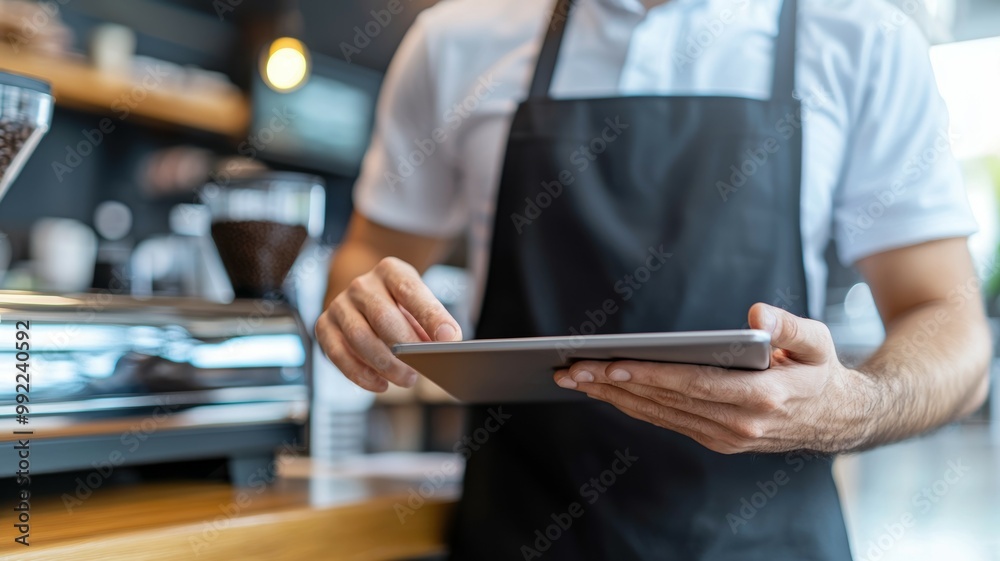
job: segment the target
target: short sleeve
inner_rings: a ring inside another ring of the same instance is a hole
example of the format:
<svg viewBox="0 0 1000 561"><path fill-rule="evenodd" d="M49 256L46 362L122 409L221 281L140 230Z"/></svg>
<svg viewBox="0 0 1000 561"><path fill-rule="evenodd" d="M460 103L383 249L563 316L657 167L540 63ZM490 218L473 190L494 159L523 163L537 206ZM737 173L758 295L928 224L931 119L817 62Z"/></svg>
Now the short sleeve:
<svg viewBox="0 0 1000 561"><path fill-rule="evenodd" d="M868 73L863 72L853 122L844 170L834 199L834 232L840 259L846 266L872 254L938 239L968 236L976 231L976 224L969 205L958 164L952 152L947 109L938 91L930 61L928 44L914 24L909 24L893 29L879 29L868 54Z"/></svg>
<svg viewBox="0 0 1000 561"><path fill-rule="evenodd" d="M367 218L386 227L433 237L452 237L464 228L468 220L467 203L459 188L448 144L450 131L440 122L435 78L430 54L429 37L423 16L419 16L399 47L383 82L376 113L373 138L364 158L360 175L354 187L354 208Z"/></svg>

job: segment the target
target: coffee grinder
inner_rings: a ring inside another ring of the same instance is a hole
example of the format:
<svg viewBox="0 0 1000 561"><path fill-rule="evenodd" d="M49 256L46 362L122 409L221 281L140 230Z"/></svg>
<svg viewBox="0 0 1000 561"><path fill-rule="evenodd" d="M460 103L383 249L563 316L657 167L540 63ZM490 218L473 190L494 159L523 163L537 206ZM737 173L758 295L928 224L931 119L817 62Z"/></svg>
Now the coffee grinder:
<svg viewBox="0 0 1000 561"><path fill-rule="evenodd" d="M239 174L228 174L224 177L218 176L201 190L200 197L211 213L211 235L232 285L236 299L292 300L283 288L285 279L308 239L316 239L322 234L325 211L325 193L323 180L315 176L293 172L252 171Z"/></svg>

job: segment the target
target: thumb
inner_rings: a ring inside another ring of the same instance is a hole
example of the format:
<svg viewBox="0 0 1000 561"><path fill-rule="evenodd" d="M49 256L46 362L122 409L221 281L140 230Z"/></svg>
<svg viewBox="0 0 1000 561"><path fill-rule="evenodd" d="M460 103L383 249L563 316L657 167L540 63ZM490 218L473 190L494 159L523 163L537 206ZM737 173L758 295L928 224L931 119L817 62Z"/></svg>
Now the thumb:
<svg viewBox="0 0 1000 561"><path fill-rule="evenodd" d="M807 363L817 363L825 361L833 350L832 339L829 330L822 322L799 317L783 309L757 302L749 311L749 324L752 329L759 329L771 333L771 346L783 350L794 360Z"/></svg>

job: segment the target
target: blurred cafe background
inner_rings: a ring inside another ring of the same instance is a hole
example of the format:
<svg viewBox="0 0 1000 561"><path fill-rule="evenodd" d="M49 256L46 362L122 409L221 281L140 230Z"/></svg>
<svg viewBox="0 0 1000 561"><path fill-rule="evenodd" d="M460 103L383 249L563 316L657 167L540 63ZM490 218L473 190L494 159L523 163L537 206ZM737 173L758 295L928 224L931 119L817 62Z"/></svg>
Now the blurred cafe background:
<svg viewBox="0 0 1000 561"><path fill-rule="evenodd" d="M0 555L10 559L84 559L88 551L105 551L102 559L285 558L299 546L298 558L396 559L441 554L444 522L461 476L463 409L429 384L376 396L353 387L320 353L311 338L326 282L326 270L352 212L351 189L369 139L382 75L410 23L435 0L402 0L398 13L387 12L385 0L49 0L0 0L0 71L36 79L0 79L0 343L0 365L15 364L15 318L31 320L32 547L19 549L9 522L3 525ZM991 401L971 418L918 439L838 460L836 471L857 559L1000 561L1000 387L995 383ZM1000 318L1000 0L896 0L902 12L918 22L934 45L930 54L953 121L949 139L960 160L981 231L970 241L981 275L981 295L994 318ZM860 361L877 346L883 334L870 292L855 273L838 265L831 247L827 318L845 361ZM10 514L17 488L15 390L5 371L0 396L0 507ZM446 264L429 270L426 281L457 317L467 320L465 250L459 246ZM323 534L277 545L292 527Z"/></svg>

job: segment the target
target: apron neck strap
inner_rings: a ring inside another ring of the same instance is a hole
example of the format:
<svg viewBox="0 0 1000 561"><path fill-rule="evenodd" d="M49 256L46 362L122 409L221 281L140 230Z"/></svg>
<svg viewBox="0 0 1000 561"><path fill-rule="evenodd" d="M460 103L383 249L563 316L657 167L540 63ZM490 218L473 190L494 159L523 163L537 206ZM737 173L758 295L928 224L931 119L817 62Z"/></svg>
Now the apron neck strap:
<svg viewBox="0 0 1000 561"><path fill-rule="evenodd" d="M779 23L779 32L775 47L774 72L772 87L772 101L794 100L793 93L795 85L795 53L797 38L797 0L783 0ZM536 66L529 92L529 98L548 98L562 42L572 9L578 0L556 0Z"/></svg>

